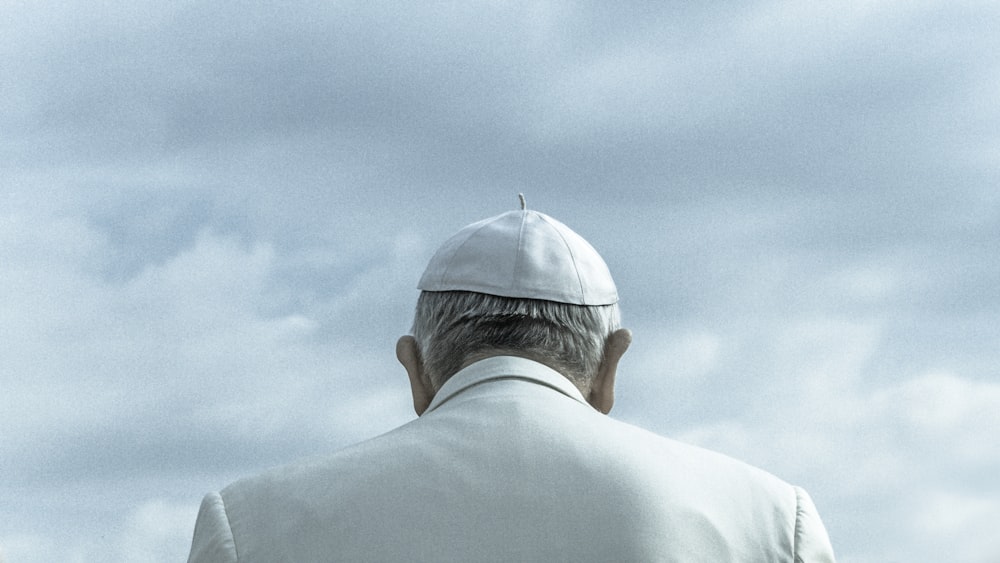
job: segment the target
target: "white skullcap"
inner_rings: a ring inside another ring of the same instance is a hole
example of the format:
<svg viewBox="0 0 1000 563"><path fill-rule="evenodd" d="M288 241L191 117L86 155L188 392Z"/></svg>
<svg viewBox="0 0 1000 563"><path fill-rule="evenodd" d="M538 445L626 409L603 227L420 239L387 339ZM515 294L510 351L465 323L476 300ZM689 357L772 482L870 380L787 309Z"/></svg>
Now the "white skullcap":
<svg viewBox="0 0 1000 563"><path fill-rule="evenodd" d="M580 305L608 305L618 302L617 290L607 266L595 249L584 239L562 223L540 212L523 209L506 213L468 225L445 242L433 256L418 284L418 289L425 291L469 291L505 297L538 299Z"/></svg>

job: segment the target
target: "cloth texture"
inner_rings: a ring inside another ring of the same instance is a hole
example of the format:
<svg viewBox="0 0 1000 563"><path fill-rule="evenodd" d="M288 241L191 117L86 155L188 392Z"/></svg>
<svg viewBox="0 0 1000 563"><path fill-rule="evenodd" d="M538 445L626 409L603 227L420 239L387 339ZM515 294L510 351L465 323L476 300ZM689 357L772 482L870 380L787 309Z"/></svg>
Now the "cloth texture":
<svg viewBox="0 0 1000 563"><path fill-rule="evenodd" d="M538 299L581 305L610 305L618 302L617 289L606 264L596 250L584 239L558 220L537 211L523 210L509 212L468 225L445 242L433 256L416 286L423 291L470 291L505 297Z"/></svg>
<svg viewBox="0 0 1000 563"><path fill-rule="evenodd" d="M763 471L720 454L664 438L596 412L567 378L543 365L526 359L501 355L474 363L447 380L423 415L395 430L322 458L308 460L240 481L205 497L196 525L189 563L462 561L545 562L571 561L658 562L756 562L823 563L835 561L827 533L807 493Z"/></svg>

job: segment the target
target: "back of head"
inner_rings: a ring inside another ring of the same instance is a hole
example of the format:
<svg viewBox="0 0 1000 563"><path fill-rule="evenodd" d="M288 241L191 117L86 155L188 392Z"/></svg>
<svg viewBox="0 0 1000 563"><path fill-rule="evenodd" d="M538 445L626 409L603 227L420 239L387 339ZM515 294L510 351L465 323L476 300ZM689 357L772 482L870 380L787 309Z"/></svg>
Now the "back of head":
<svg viewBox="0 0 1000 563"><path fill-rule="evenodd" d="M619 325L617 288L604 261L588 242L559 221L535 210L512 211L468 225L445 242L433 256L418 285L422 292L417 305L413 328L427 375L435 389L465 365L483 357L504 354L524 356L546 364L562 373L585 392L601 362L605 340Z"/></svg>

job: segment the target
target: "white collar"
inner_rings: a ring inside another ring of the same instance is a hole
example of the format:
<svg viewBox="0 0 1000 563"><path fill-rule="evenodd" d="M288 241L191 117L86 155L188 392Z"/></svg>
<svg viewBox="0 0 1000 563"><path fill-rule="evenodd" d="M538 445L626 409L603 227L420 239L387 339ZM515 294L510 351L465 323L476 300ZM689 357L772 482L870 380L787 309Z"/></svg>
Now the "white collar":
<svg viewBox="0 0 1000 563"><path fill-rule="evenodd" d="M424 414L432 411L456 395L471 387L491 380L506 379L521 379L534 382L551 388L573 399L585 404L587 403L579 389L565 376L543 364L529 359L515 356L492 356L473 363L457 372L446 381L435 395Z"/></svg>

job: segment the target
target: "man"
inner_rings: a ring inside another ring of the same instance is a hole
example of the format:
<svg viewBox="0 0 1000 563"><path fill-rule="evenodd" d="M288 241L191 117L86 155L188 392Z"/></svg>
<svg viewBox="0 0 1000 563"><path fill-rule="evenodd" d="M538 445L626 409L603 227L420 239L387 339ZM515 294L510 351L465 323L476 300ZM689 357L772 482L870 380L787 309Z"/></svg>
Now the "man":
<svg viewBox="0 0 1000 563"><path fill-rule="evenodd" d="M412 333L399 339L395 353L408 375L417 419L393 431L318 460L304 462L238 482L203 499L189 562L448 561L502 561L833 562L832 548L808 494L764 472L721 455L669 440L605 416L612 409L617 364L631 342L631 332L619 327L617 289L603 260L584 239L548 215L524 209L520 209L464 227L438 250L422 276Z"/></svg>

